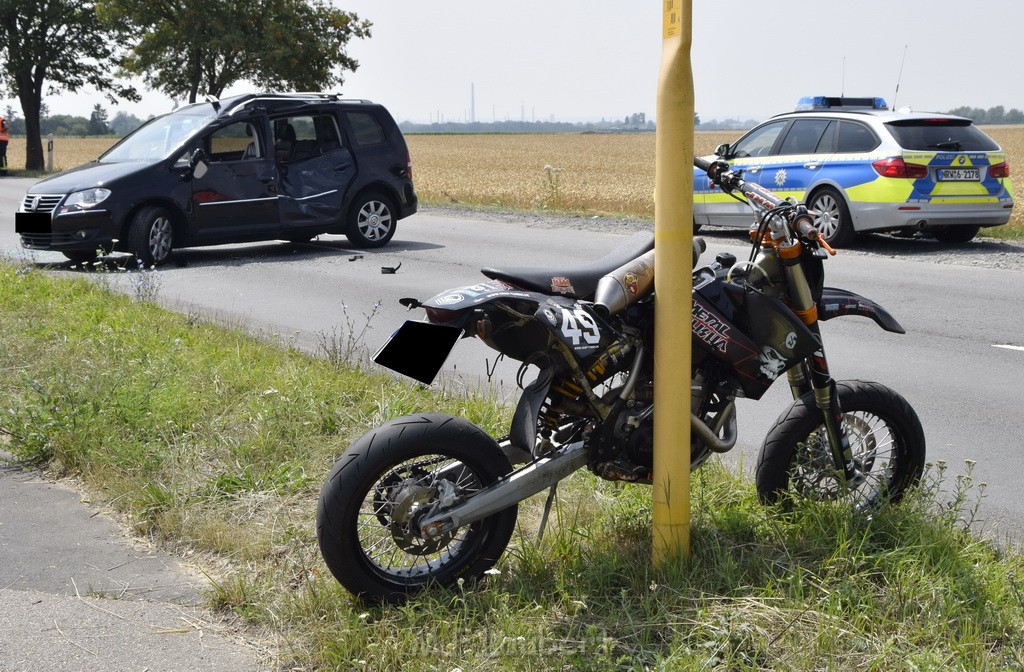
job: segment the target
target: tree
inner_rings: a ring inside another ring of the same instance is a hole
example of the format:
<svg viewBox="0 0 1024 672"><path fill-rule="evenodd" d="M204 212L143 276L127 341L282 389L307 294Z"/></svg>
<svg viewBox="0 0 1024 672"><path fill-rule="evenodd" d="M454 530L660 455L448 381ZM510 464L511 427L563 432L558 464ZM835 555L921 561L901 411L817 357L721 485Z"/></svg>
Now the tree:
<svg viewBox="0 0 1024 672"><path fill-rule="evenodd" d="M111 133L119 135L125 135L133 131L142 124L142 120L135 116L120 110L108 124Z"/></svg>
<svg viewBox="0 0 1024 672"><path fill-rule="evenodd" d="M40 128L40 116L43 94L65 90L73 92L87 85L106 93L113 104L118 97L136 101L140 98L134 88L120 85L114 80L112 73L117 48L108 31L98 22L93 3L76 0L0 0L0 60L7 62L0 72L0 83L19 99L24 117L26 137L26 170L40 170L44 167Z"/></svg>
<svg viewBox="0 0 1024 672"><path fill-rule="evenodd" d="M109 133L109 128L107 123L108 115L107 111L103 108L101 104L97 103L93 109L89 119L87 130L87 135L104 135Z"/></svg>
<svg viewBox="0 0 1024 672"><path fill-rule="evenodd" d="M369 37L371 24L352 13L336 9L323 0L181 0L174 2L155 2L151 0L97 0L97 10L107 26L118 31L124 42L135 45L121 64L125 73L144 77L145 84L173 98L186 98L191 104L205 94L219 98L228 87L239 81L247 81L271 90L321 90L340 86L344 80L343 72L357 69L359 63L346 54L349 39Z"/></svg>

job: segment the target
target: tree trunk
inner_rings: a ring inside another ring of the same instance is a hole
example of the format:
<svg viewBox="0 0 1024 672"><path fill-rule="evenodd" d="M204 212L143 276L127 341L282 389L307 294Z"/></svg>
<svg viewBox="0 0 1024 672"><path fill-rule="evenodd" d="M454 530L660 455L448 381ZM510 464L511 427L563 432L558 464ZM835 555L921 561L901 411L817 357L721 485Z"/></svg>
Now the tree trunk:
<svg viewBox="0 0 1024 672"><path fill-rule="evenodd" d="M197 102L198 91L202 77L201 56L200 48L193 48L191 52L190 75L190 79L189 104Z"/></svg>
<svg viewBox="0 0 1024 672"><path fill-rule="evenodd" d="M18 91L25 123L26 139L26 170L44 170L45 166L41 140L40 120L41 104L41 87L33 86L33 78L31 72L18 72L15 77L18 83Z"/></svg>

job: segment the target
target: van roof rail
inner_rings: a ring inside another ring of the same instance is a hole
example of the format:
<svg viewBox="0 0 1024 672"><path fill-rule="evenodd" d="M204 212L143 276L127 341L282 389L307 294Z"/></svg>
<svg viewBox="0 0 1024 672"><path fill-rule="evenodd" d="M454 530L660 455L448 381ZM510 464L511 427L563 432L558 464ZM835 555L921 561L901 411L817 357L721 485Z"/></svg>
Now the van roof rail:
<svg viewBox="0 0 1024 672"><path fill-rule="evenodd" d="M373 101L366 99L347 99L341 97L341 93L315 92L289 92L287 93L254 93L244 94L231 98L224 107L222 114L232 114L250 104L260 101L277 101L286 102L291 101L297 104L319 101L342 102L365 104L373 104Z"/></svg>

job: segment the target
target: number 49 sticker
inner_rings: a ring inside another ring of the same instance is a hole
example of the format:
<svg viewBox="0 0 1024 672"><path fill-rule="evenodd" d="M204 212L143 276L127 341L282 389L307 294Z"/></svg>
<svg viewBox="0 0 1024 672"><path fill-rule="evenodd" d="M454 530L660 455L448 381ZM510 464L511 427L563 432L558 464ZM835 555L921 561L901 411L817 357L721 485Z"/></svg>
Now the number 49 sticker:
<svg viewBox="0 0 1024 672"><path fill-rule="evenodd" d="M581 308L570 309L562 307L562 318L561 331L566 340L576 349L586 350L597 346L600 340L600 335L598 325L592 316Z"/></svg>

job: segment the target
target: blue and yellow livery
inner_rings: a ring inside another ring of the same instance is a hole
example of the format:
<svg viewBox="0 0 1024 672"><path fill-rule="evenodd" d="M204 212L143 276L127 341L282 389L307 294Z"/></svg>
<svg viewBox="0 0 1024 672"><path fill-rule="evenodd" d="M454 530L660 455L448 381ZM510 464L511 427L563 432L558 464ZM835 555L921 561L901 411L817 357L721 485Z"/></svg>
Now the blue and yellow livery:
<svg viewBox="0 0 1024 672"><path fill-rule="evenodd" d="M981 227L1002 225L1009 221L1013 205L1009 165L1001 148L967 118L941 114L890 111L882 98L835 98L820 96L801 99L796 112L777 115L743 135L735 144L718 147L717 154L746 176L782 196L805 202L817 213L817 225L832 245L851 244L857 233L871 231L926 231L943 242L962 243L973 239ZM711 186L701 170L694 173L694 225L750 226L749 208Z"/></svg>

